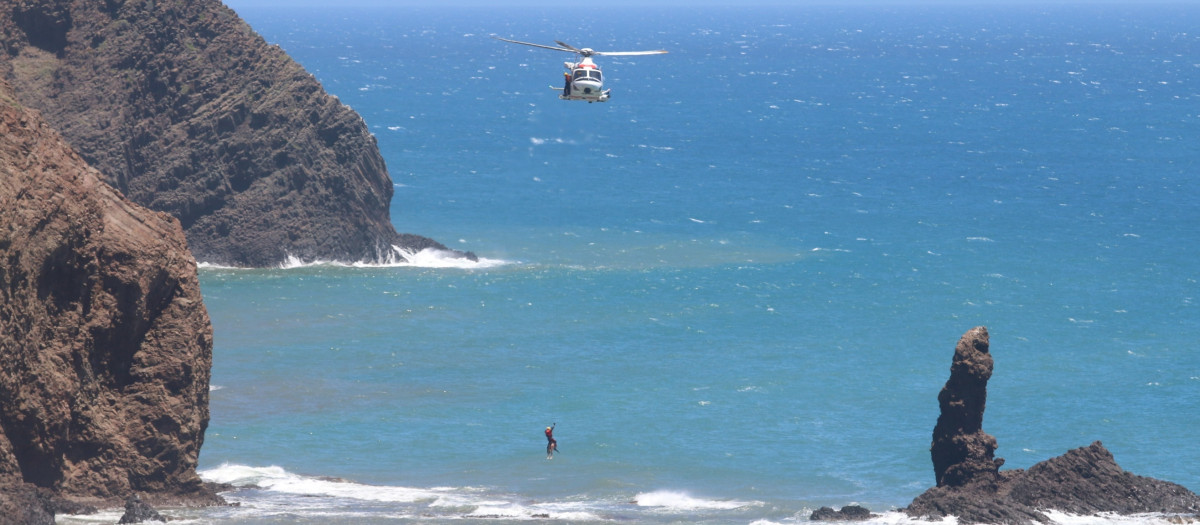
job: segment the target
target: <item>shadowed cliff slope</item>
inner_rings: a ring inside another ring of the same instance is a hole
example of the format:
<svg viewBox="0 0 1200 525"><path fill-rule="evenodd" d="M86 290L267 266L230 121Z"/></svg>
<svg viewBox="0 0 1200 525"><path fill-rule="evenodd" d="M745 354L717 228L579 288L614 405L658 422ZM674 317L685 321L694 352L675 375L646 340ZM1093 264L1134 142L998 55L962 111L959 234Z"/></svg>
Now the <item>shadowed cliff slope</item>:
<svg viewBox="0 0 1200 525"><path fill-rule="evenodd" d="M325 92L315 79L276 46L269 45L229 9L216 0L0 0L0 76L8 78L20 102L37 109L110 184L141 205L173 215L182 223L192 251L199 261L242 266L272 266L292 256L307 260L376 260L396 256L392 244L412 251L445 247L425 237L396 233L388 214L394 188L374 139L359 115Z"/></svg>
<svg viewBox="0 0 1200 525"><path fill-rule="evenodd" d="M115 503L136 490L154 502L208 504L221 501L202 484L195 470L207 423L212 343L211 324L200 295L196 267L176 218L134 205L111 188L36 113L21 106L0 81L0 364L0 514L12 519L11 498L48 501L19 489L33 485L48 494L103 504Z"/></svg>

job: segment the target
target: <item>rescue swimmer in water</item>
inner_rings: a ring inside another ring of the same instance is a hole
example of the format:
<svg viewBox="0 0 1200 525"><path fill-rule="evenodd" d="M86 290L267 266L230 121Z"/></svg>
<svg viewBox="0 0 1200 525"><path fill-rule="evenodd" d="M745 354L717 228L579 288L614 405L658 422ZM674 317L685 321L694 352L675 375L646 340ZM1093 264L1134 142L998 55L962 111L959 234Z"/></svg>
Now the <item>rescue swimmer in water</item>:
<svg viewBox="0 0 1200 525"><path fill-rule="evenodd" d="M590 48L577 48L563 42L556 40L558 47L513 40L492 36L492 38L506 42L541 48L574 53L581 58L575 62L563 62L568 72L564 74L565 82L562 88L551 86L552 89L561 90L560 99L565 100L584 100L590 103L595 102L606 102L609 98L611 89L603 89L603 77L600 67L593 62L592 56L634 56L660 54L666 54L667 50L620 52L596 51Z"/></svg>
<svg viewBox="0 0 1200 525"><path fill-rule="evenodd" d="M557 446L557 442L553 436L553 430L557 423L553 423L551 427L547 427L544 432L548 442L546 449L547 455L547 459L553 459L553 453L558 450Z"/></svg>

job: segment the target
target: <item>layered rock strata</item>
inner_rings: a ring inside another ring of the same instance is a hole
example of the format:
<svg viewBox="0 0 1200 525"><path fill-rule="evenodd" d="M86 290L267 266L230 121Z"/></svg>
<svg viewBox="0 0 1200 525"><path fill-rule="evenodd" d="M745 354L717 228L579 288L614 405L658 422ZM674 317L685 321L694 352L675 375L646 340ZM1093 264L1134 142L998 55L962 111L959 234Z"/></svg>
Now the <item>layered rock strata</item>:
<svg viewBox="0 0 1200 525"><path fill-rule="evenodd" d="M0 364L0 506L6 516L23 515L17 522L38 522L37 504L52 516L63 498L113 506L135 491L160 504L214 504L221 500L204 486L195 470L209 417L208 403L213 331L199 291L196 263L189 252L179 222L168 214L145 210L114 190L33 111L24 108L4 83L0 82Z"/></svg>
<svg viewBox="0 0 1200 525"><path fill-rule="evenodd" d="M425 248L446 248L432 239L396 232L389 218L393 186L375 140L358 114L325 92L320 83L277 46L269 45L219 0L21 0L0 6L0 76L10 80L20 102L38 110L90 164L106 175L106 181L136 203L178 217L197 260L226 265L266 267L279 264L290 256L306 260L377 260L397 257L394 245L413 253Z"/></svg>
<svg viewBox="0 0 1200 525"><path fill-rule="evenodd" d="M986 384L992 373L993 364L986 327L976 327L963 335L956 347L950 378L939 395L941 412L934 430L931 451L937 485L914 499L905 512L914 517L937 518L956 516L959 523L1020 524L1052 522L1042 511L1053 510L1079 515L1158 513L1192 515L1200 512L1200 496L1177 484L1131 474L1120 468L1109 451L1099 441L1037 464L1026 470L1019 469L1000 471L1003 460L993 456L998 442L982 430L983 413L986 403Z"/></svg>

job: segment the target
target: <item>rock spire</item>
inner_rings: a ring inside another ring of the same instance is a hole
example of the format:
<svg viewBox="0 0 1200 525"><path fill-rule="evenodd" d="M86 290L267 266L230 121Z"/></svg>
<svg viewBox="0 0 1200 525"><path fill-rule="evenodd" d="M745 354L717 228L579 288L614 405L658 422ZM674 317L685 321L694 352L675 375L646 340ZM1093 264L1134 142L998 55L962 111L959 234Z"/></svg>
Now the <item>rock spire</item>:
<svg viewBox="0 0 1200 525"><path fill-rule="evenodd" d="M962 336L956 346L949 378L938 396L940 412L933 434L931 453L937 486L961 486L971 482L995 482L999 467L1003 464L1003 459L994 459L994 452L997 447L997 439L981 430L987 395L987 383L993 372L993 359L989 351L989 334L983 326L971 329Z"/></svg>
<svg viewBox="0 0 1200 525"><path fill-rule="evenodd" d="M941 413L934 428L931 452L937 485L919 496L904 510L909 516L933 519L956 516L959 524L980 523L1014 525L1052 522L1042 511L1055 510L1078 515L1159 513L1194 515L1200 511L1200 496L1177 484L1135 475L1120 469L1110 452L1098 441L1034 465L1030 469L998 470L1004 460L993 457L998 441L982 430L983 413L986 405L986 387L993 371L993 358L990 352L988 330L977 326L965 333L956 346L949 379L938 396Z"/></svg>

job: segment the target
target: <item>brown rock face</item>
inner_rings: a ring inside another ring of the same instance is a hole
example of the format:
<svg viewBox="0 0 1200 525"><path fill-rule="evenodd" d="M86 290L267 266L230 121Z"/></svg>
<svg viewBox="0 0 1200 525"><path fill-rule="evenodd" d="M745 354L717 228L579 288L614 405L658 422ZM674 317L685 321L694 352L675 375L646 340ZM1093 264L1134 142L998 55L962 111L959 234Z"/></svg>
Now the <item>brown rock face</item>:
<svg viewBox="0 0 1200 525"><path fill-rule="evenodd" d="M993 359L989 352L989 335L985 327L976 327L965 333L957 344L949 378L938 396L940 414L933 432L931 454L938 486L960 486L969 482L994 481L1003 459L994 459L994 452L997 447L996 438L982 431L982 421L986 404L987 384L993 369Z"/></svg>
<svg viewBox="0 0 1200 525"><path fill-rule="evenodd" d="M411 250L445 247L425 237L397 233L389 219L393 185L375 141L360 116L324 91L318 82L276 46L270 46L218 0L21 0L0 8L0 77L8 78L21 103L37 109L89 163L107 176L107 182L138 204L174 215L181 223L197 261L242 266L272 266L292 256L307 260L376 260L393 254L392 244Z"/></svg>
<svg viewBox="0 0 1200 525"><path fill-rule="evenodd" d="M935 427L931 453L938 484L916 498L904 511L912 517L936 519L956 515L958 523L1021 524L1052 521L1041 511L1054 510L1080 515L1157 513L1194 514L1200 511L1200 496L1177 484L1131 474L1120 468L1109 451L1098 441L1087 447L1072 450L1061 456L1041 462L1026 470L998 471L1004 460L992 458L997 445L995 438L983 432L981 426L986 400L986 384L992 373L993 359L989 352L989 337L985 327L976 327L963 335L956 347L950 378L939 395L941 413Z"/></svg>
<svg viewBox="0 0 1200 525"><path fill-rule="evenodd" d="M1181 485L1136 475L1123 470L1115 461L1114 456L1098 441L1088 446L1071 450L1060 456L1038 463L1014 478L1009 490L1010 498L1032 507L1057 510L1079 515L1091 515L1107 512L1130 514L1150 512L1171 513L1195 513L1200 511L1200 497Z"/></svg>
<svg viewBox="0 0 1200 525"><path fill-rule="evenodd" d="M121 197L35 113L21 107L6 85L0 81L0 364L0 489L27 483L70 498L115 502L136 490L153 502L214 503L219 499L203 486L195 471L207 421L212 342L211 325L199 292L196 268L177 220L166 214L146 210Z"/></svg>

